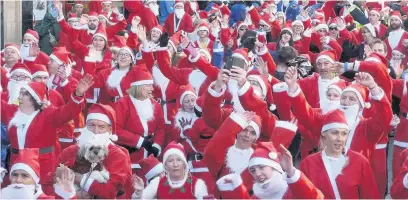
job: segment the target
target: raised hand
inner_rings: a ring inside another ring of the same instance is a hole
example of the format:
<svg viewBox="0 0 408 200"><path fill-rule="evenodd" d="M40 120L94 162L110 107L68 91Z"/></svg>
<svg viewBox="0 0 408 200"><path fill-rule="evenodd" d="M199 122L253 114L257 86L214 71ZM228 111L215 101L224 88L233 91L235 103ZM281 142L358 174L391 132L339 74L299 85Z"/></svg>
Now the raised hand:
<svg viewBox="0 0 408 200"><path fill-rule="evenodd" d="M245 83L247 79L246 78L247 72L243 69L239 67L233 66L232 67L230 71L230 73L229 75L231 79L233 79L237 80L238 84L239 87L241 88Z"/></svg>
<svg viewBox="0 0 408 200"><path fill-rule="evenodd" d="M183 129L187 126L192 124L192 119L188 120L184 118L178 120L180 124L180 125Z"/></svg>
<svg viewBox="0 0 408 200"><path fill-rule="evenodd" d="M65 191L71 193L74 186L74 182L75 176L74 172L70 169L62 164L57 168L60 168L56 171L60 171L59 172L56 176L55 180L57 185Z"/></svg>
<svg viewBox="0 0 408 200"><path fill-rule="evenodd" d="M278 156L280 161L281 168L287 173L288 177L292 177L294 175L295 171L295 167L294 167L291 153L281 144L280 145Z"/></svg>
<svg viewBox="0 0 408 200"><path fill-rule="evenodd" d="M358 83L369 88L369 89L373 89L373 88L377 87L377 86L376 82L375 82L373 77L368 73L364 72L360 72L356 74L355 79Z"/></svg>
<svg viewBox="0 0 408 200"><path fill-rule="evenodd" d="M136 29L136 34L139 39L143 42L147 41L146 30L146 28L144 26L140 25L138 25Z"/></svg>
<svg viewBox="0 0 408 200"><path fill-rule="evenodd" d="M346 26L344 19L340 17L336 17L336 23L339 29L339 30L343 30L347 27Z"/></svg>
<svg viewBox="0 0 408 200"><path fill-rule="evenodd" d="M302 9L300 13L301 17L304 19L308 18L308 11L304 9Z"/></svg>
<svg viewBox="0 0 408 200"><path fill-rule="evenodd" d="M190 43L190 39L188 38L187 33L186 34L183 30L181 34L181 39L180 41L182 45L182 48L186 48L188 47Z"/></svg>
<svg viewBox="0 0 408 200"><path fill-rule="evenodd" d="M255 58L256 62L254 63L258 71L261 75L268 76L268 73L267 62L266 62L260 57Z"/></svg>
<svg viewBox="0 0 408 200"><path fill-rule="evenodd" d="M135 28L140 24L141 18L139 16L135 16L132 18L132 22L130 23L132 23L132 27Z"/></svg>
<svg viewBox="0 0 408 200"><path fill-rule="evenodd" d="M372 52L372 51L369 45L365 44L364 47L364 52L367 58Z"/></svg>
<svg viewBox="0 0 408 200"><path fill-rule="evenodd" d="M254 119L256 115L255 112L249 111L244 111L246 112L242 113L242 116L245 121L245 122L249 123Z"/></svg>
<svg viewBox="0 0 408 200"><path fill-rule="evenodd" d="M88 15L86 14L82 14L80 19L79 22L81 25L88 24L89 18L88 20Z"/></svg>
<svg viewBox="0 0 408 200"><path fill-rule="evenodd" d="M221 69L218 74L216 82L214 86L214 90L218 92L221 92L224 85L229 81L229 76L227 75L231 72L230 71L225 69Z"/></svg>
<svg viewBox="0 0 408 200"><path fill-rule="evenodd" d="M63 71L58 70L56 74L57 77L58 75L61 79L61 83L65 81L67 79L67 75L65 70Z"/></svg>
<svg viewBox="0 0 408 200"><path fill-rule="evenodd" d="M286 83L288 86L289 92L294 93L297 89L297 77L298 77L297 73L297 69L294 67L289 67L286 72L284 76L284 79Z"/></svg>
<svg viewBox="0 0 408 200"><path fill-rule="evenodd" d="M88 74L86 74L79 82L76 89L75 94L77 96L83 96L88 89L93 85L94 81L92 76Z"/></svg>
<svg viewBox="0 0 408 200"><path fill-rule="evenodd" d="M396 78L399 79L401 76L404 70L404 66L402 65L401 64L401 60L391 60L391 65L394 70L395 74L396 74Z"/></svg>
<svg viewBox="0 0 408 200"><path fill-rule="evenodd" d="M133 189L136 191L134 192L143 191L144 187L144 184L143 179L142 179L138 176L135 174L133 174L132 177L132 183Z"/></svg>

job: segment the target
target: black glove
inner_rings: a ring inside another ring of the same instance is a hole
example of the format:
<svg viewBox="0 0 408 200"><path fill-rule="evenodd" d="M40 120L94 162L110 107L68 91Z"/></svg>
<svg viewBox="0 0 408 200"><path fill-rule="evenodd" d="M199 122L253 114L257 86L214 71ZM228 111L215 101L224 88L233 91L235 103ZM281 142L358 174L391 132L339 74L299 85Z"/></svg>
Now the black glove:
<svg viewBox="0 0 408 200"><path fill-rule="evenodd" d="M152 146L150 149L149 151L148 149L148 155L153 154L155 158L156 157L157 157L159 153L159 149L156 147Z"/></svg>
<svg viewBox="0 0 408 200"><path fill-rule="evenodd" d="M160 47L166 47L168 46L169 36L167 32L166 32L162 34L159 40L159 43Z"/></svg>
<svg viewBox="0 0 408 200"><path fill-rule="evenodd" d="M148 150L152 148L152 143L146 138L145 138L141 146L142 146L145 150L150 151Z"/></svg>

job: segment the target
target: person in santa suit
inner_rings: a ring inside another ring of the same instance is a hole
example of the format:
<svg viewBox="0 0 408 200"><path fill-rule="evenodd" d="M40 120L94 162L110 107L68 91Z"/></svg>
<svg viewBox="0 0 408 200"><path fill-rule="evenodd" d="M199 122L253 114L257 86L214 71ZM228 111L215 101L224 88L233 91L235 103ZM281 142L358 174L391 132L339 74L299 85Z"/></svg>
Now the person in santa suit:
<svg viewBox="0 0 408 200"><path fill-rule="evenodd" d="M149 155L148 157L141 160L140 163L141 168L143 171L144 177L143 179L147 186L153 179L154 179L158 177L163 178L161 177L165 177L165 172L163 164L156 158L152 155Z"/></svg>
<svg viewBox="0 0 408 200"><path fill-rule="evenodd" d="M11 184L6 187L1 189L2 198L9 199L52 199L56 198L71 199L75 199L76 197L75 190L73 182L74 178L72 171L67 168L60 169L62 173L56 176L56 182L53 187L54 187L54 192L51 194L45 194L42 189L40 182L40 165L39 158L40 154L39 149L32 148L30 149L22 149L18 154L15 161L11 167L9 177ZM54 194L57 196L48 196Z"/></svg>
<svg viewBox="0 0 408 200"><path fill-rule="evenodd" d="M90 108L86 120L86 126L82 130L77 145L73 145L63 150L58 158L58 162L72 169L75 173L75 179L74 183L79 186L81 190L78 193L82 198L89 199L93 197L107 199L122 198L129 199L133 191L131 183L131 174L129 154L127 150L120 146L113 143L112 141L117 141L118 136L116 134L116 113L109 105L93 104ZM106 157L96 166L91 168L99 169L102 167L109 172L109 178L106 183L101 183L89 176L89 174L92 164L84 158L85 151L92 145L96 145L107 148L108 150Z"/></svg>
<svg viewBox="0 0 408 200"><path fill-rule="evenodd" d="M178 31L182 30L189 33L193 32L194 30L193 24L191 16L186 13L184 9L184 5L183 1L179 0L176 0L174 6L174 13L169 14L165 22L164 23L164 27L167 33L171 36Z"/></svg>
<svg viewBox="0 0 408 200"><path fill-rule="evenodd" d="M153 99L153 80L152 76L146 68L141 67L138 69L132 70L130 76L132 81L131 86L127 91L128 95L120 99L114 106L117 116L117 122L116 120L118 140L117 143L128 149L131 157L132 167L135 173L140 174L141 172L139 163L141 159L145 158L152 153L156 157L160 155L165 136L165 125L163 115L163 111L159 103Z"/></svg>
<svg viewBox="0 0 408 200"><path fill-rule="evenodd" d="M311 181L324 194L325 198L338 199L342 198L353 199L360 199L371 198L376 199L380 197L369 162L362 154L347 148L347 138L350 137L348 121L345 113L340 110L334 110L326 115L322 121L321 137L323 146L323 150L318 153L309 156L301 162L300 169Z"/></svg>
<svg viewBox="0 0 408 200"><path fill-rule="evenodd" d="M393 181L391 187L390 194L393 199L404 199L408 198L408 161L407 157L408 153L408 150L403 150L405 151L402 151L399 158L397 158L401 164L396 171L396 173L394 176Z"/></svg>
<svg viewBox="0 0 408 200"><path fill-rule="evenodd" d="M16 44L7 44L3 50L2 52L3 52L2 56L1 65L7 71L5 72L10 72L10 71L16 63L18 63L21 58L20 53L20 46Z"/></svg>
<svg viewBox="0 0 408 200"><path fill-rule="evenodd" d="M209 38L210 28L208 23L204 22L200 24L199 24L196 30L199 37L199 39L198 40L194 42L195 46L201 49L205 49L209 51L211 56L213 54L214 42Z"/></svg>
<svg viewBox="0 0 408 200"><path fill-rule="evenodd" d="M157 25L152 28L149 34L147 34L146 29L142 24L141 26L141 21L140 17L136 16L135 17L133 21L132 19L132 24L131 28L130 37L139 39L140 43L139 41L135 46L135 49L137 49L139 53L135 56L137 60L143 60L142 57L142 49L151 49L155 52L159 45L159 40L164 32L166 35L164 29L161 25Z"/></svg>
<svg viewBox="0 0 408 200"><path fill-rule="evenodd" d="M70 39L68 35L69 35L69 31L67 34L67 32L61 31L59 33L59 37L58 46L63 46L70 51L71 51L70 43L69 41ZM68 18L67 20L70 27L74 28L78 28L82 25L79 23L79 19L77 14L75 13L69 13Z"/></svg>
<svg viewBox="0 0 408 200"><path fill-rule="evenodd" d="M18 99L20 95L20 90L22 86L26 85L31 81L32 75L30 71L26 65L22 63L16 63L10 72L10 79L7 85L7 91L3 91L1 95L2 99L2 101L6 101L9 104L13 104L18 105Z"/></svg>
<svg viewBox="0 0 408 200"><path fill-rule="evenodd" d="M380 139L385 131L389 129L389 125L392 118L392 111L388 100L383 90L379 87L370 74L363 72L356 73L355 79L358 83L351 84L342 91L339 109L346 114L350 135L347 140L346 144L346 148L362 153L367 159L370 159L377 143ZM320 141L320 132L325 116L329 114L322 114L315 110L307 103L303 94L296 80L297 72L295 68L290 67L285 75L285 81L288 86L288 94L291 98L291 103L294 115L295 115L301 124L310 129L314 141ZM369 105L366 102L368 95L365 87L368 87L370 94L370 104L376 108L378 113L382 113L382 115L374 115L368 118L364 118L362 115L363 110Z"/></svg>
<svg viewBox="0 0 408 200"><path fill-rule="evenodd" d="M11 149L11 162L14 161L20 149L29 148L40 148L40 160L41 172L40 176L45 193L49 193L52 186L52 176L50 172L54 171L56 166L55 160L56 158L54 145L57 140L57 134L56 129L67 123L79 114L83 108L83 96L92 84L92 77L87 75L79 82L74 93L72 95L71 101L62 107L56 108L52 106L45 106L48 101L47 89L45 84L41 82L33 82L20 88L19 105L12 105L2 100L2 108L1 112L2 120L8 127L8 135L10 139Z"/></svg>
<svg viewBox="0 0 408 200"><path fill-rule="evenodd" d="M186 158L186 154L182 145L173 142L169 143L164 152L163 161L164 168L166 173L166 177L157 177L150 182L148 186L144 188L143 179L137 176L137 175L133 177L133 183L135 191L132 196L132 199L202 199L208 195L206 184L204 181L195 177L189 173L189 167Z"/></svg>
<svg viewBox="0 0 408 200"><path fill-rule="evenodd" d="M399 45L403 45L406 47L407 42L406 41L408 38L408 32L407 32L402 28L403 26L403 22L400 11L393 11L391 12L390 13L390 23L389 27L391 30L388 35L388 36L384 41L387 45L387 52L390 52ZM390 59L392 55L388 53L387 58Z"/></svg>
<svg viewBox="0 0 408 200"><path fill-rule="evenodd" d="M231 29L229 26L229 21L228 17L224 16L222 21L221 23L220 40L224 47L227 47L233 51L237 49L237 48L241 46L241 38L248 29L248 24L244 22L237 22L235 26L234 31L235 32L231 33Z"/></svg>
<svg viewBox="0 0 408 200"><path fill-rule="evenodd" d="M185 1L184 5L184 9L187 14L191 16L192 16L200 10L198 5L197 0L189 0Z"/></svg>
<svg viewBox="0 0 408 200"><path fill-rule="evenodd" d="M137 16L141 19L140 22L144 27L146 27L147 32L151 31L153 27L159 25L157 18L159 14L159 7L157 3L157 0L151 0L137 1L125 0L123 4L125 9L129 12L129 15L127 19L128 24L131 24L133 19Z"/></svg>
<svg viewBox="0 0 408 200"><path fill-rule="evenodd" d="M256 148L250 159L248 167L254 181L253 188L253 194L250 198L246 187L242 184L242 180L240 176L236 174L227 175L221 178L217 181L217 185L221 192L223 197L237 199L319 199L323 199L324 196L320 190L316 188L304 174L293 166L292 156L288 150L281 145L279 153L271 142L262 142L257 144Z"/></svg>
<svg viewBox="0 0 408 200"><path fill-rule="evenodd" d="M371 26L376 29L378 34L378 38L383 38L387 31L388 27L381 23L380 19L381 17L381 8L372 8L369 12L369 17L368 17L370 24L369 22L368 26Z"/></svg>
<svg viewBox="0 0 408 200"><path fill-rule="evenodd" d="M41 51L40 52L39 40L39 36L37 32L35 30L27 29L26 33L24 35L23 39L23 43L20 48L21 58L24 62L33 62L37 64L41 64L45 65L48 64L49 59L47 54Z"/></svg>

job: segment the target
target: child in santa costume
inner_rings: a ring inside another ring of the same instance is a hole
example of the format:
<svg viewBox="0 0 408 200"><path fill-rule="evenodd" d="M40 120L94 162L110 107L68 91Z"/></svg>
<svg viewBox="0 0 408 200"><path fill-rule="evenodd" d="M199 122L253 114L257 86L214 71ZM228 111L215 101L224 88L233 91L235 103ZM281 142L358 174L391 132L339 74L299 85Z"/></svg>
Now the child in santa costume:
<svg viewBox="0 0 408 200"><path fill-rule="evenodd" d="M144 158L151 154L152 154L156 157L160 155L165 136L165 125L163 117L163 111L159 103L153 99L153 79L147 68L141 67L138 69L132 70L130 76L132 81L131 86L127 91L128 95L122 98L115 104L115 108L117 119L116 124L118 128L117 132L118 138L117 143L128 149L130 153L132 164L132 168L137 174L141 173L139 162Z"/></svg>
<svg viewBox="0 0 408 200"><path fill-rule="evenodd" d="M76 87L76 91L72 95L72 99L64 106L57 108L51 106L47 107L46 103L48 100L48 94L45 83L39 82L33 82L22 87L20 91L19 106L8 104L2 99L2 119L9 128L8 133L10 139L11 149L11 163L15 160L20 149L29 148L40 148L40 161L41 171L40 176L44 191L48 194L52 188L52 174L50 174L56 167L55 143L57 140L57 134L56 129L67 123L79 114L83 108L82 100L84 94L92 84L92 77L86 75Z"/></svg>
<svg viewBox="0 0 408 200"><path fill-rule="evenodd" d="M22 149L18 154L10 170L10 180L11 184L1 190L2 198L9 199L54 199L54 196L48 196L55 194L57 198L71 199L75 199L76 195L73 182L74 180L74 175L71 170L63 166L62 168L61 174L56 175L56 182L53 187L54 187L54 191L52 193L48 193L48 195L44 193L40 184L40 169L39 158L40 154L39 149L33 149ZM1 181L3 178L1 176Z"/></svg>
<svg viewBox="0 0 408 200"><path fill-rule="evenodd" d="M362 72L358 72L355 78L359 84L353 84L344 89L341 95L341 99L339 109L343 111L347 118L350 134L345 145L347 149L350 149L362 153L366 158L370 159L375 146L385 131L389 129L389 125L392 117L392 112L389 101L385 96L384 91L379 87L370 74ZM320 141L320 136L321 128L323 125L324 119L327 114L322 114L318 111L314 110L306 101L304 96L296 80L297 72L295 68L290 67L285 75L285 81L288 85L288 94L291 98L291 103L293 108L293 112L297 117L300 123L311 130L313 139L315 141ZM365 103L368 96L365 87L369 88L371 98L370 103L377 108L377 112L383 115L374 115L369 118L362 117L362 113L367 104ZM353 99L354 101L348 100Z"/></svg>
<svg viewBox="0 0 408 200"><path fill-rule="evenodd" d="M405 150L401 152L400 157L395 159L399 159L399 163L403 163L399 166L397 171L396 169L396 173L393 180L390 192L392 198L395 199L404 199L408 198L408 160L407 158L408 154L408 150Z"/></svg>
<svg viewBox="0 0 408 200"><path fill-rule="evenodd" d="M300 169L311 181L316 187L320 189L326 198L335 199L345 198L349 199L372 198L376 199L380 197L369 162L363 155L345 147L349 136L349 128L348 121L345 114L340 110L335 110L325 115L322 123L321 136L323 147L323 151L309 156L301 162Z"/></svg>
<svg viewBox="0 0 408 200"><path fill-rule="evenodd" d="M183 146L172 141L165 149L163 159L164 168L166 173L166 177L157 177L150 182L148 186L144 188L143 180L139 176L134 176L134 180L133 184L135 189L132 199L201 199L208 195L206 185L204 181L196 178L189 173L189 167L186 159L186 155Z"/></svg>
<svg viewBox="0 0 408 200"><path fill-rule="evenodd" d="M247 190L244 185L240 176L236 174L231 174L224 176L217 181L217 185L222 194L223 198L244 199L252 198L253 199L323 199L324 197L321 191L315 187L303 173L294 167L290 152L281 145L280 147L279 156L277 151L271 142L263 142L258 144L250 159L248 167L253 179L255 182L253 186L253 195L250 197Z"/></svg>
<svg viewBox="0 0 408 200"><path fill-rule="evenodd" d="M75 184L78 185L81 190L78 194L84 195L79 198L92 198L92 196L99 198L106 198L110 199L119 198L130 198L130 196L133 191L131 185L131 174L129 154L127 150L115 144L111 141L117 141L117 136L113 134L116 132L116 118L114 110L110 106L99 104L93 104L90 108L86 120L86 127L82 129L77 145L73 145L63 150L58 158L58 162L72 169L75 173ZM94 167L84 156L90 144L96 144L99 146L105 146L108 150L106 157ZM106 183L100 183L92 178L89 173L90 169L93 170L101 169L102 166L109 174L109 178Z"/></svg>

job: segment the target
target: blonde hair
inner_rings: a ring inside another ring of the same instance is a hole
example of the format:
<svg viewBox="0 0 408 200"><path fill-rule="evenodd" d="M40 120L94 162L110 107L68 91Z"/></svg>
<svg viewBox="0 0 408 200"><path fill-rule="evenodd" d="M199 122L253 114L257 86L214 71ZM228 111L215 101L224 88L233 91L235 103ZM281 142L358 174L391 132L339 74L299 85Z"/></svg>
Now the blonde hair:
<svg viewBox="0 0 408 200"><path fill-rule="evenodd" d="M141 86L139 85L135 86L131 86L126 92L131 96L135 98L138 98L140 95Z"/></svg>

